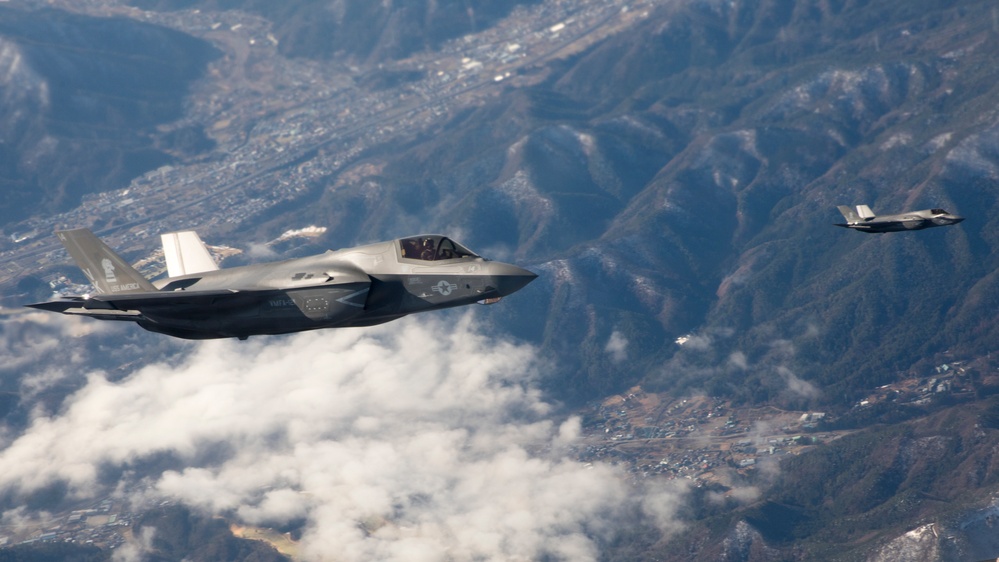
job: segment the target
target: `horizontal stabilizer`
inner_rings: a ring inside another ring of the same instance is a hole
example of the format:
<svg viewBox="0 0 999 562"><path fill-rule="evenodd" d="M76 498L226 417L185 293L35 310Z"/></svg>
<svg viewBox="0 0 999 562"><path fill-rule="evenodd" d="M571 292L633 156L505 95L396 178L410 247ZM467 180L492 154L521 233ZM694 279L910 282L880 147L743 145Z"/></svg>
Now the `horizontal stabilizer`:
<svg viewBox="0 0 999 562"><path fill-rule="evenodd" d="M73 297L52 301L28 304L24 306L54 312L63 312L70 308L82 307L85 299L81 297Z"/></svg>
<svg viewBox="0 0 999 562"><path fill-rule="evenodd" d="M118 320L137 321L143 318L142 314L137 311L128 310L124 311L111 309L91 310L83 308L70 308L63 311L63 314L83 316L105 320Z"/></svg>
<svg viewBox="0 0 999 562"><path fill-rule="evenodd" d="M84 307L92 300L81 297L69 297L55 301L36 303L25 305L32 308L71 315L79 315L108 320L127 320L134 321L142 318L142 314L135 310L119 310L112 307L101 307L94 309Z"/></svg>

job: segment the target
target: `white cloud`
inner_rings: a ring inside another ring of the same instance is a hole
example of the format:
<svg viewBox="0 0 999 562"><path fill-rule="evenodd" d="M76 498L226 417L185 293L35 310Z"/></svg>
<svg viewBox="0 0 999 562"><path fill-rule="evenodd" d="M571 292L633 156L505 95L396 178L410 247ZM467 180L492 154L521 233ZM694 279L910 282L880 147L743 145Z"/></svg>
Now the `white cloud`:
<svg viewBox="0 0 999 562"><path fill-rule="evenodd" d="M120 467L128 480L116 488L136 502L169 499L259 525L306 521L300 549L306 559L370 560L509 559L596 559L600 542L627 524L622 514L645 511L665 530L674 529L681 490L672 485L643 496L629 486L622 470L604 464L582 465L570 453L581 436L580 419L551 420L551 408L530 384L540 363L532 347L487 338L474 331L473 314L404 320L376 328L319 331L290 337L208 342L180 349L191 352L186 358L144 366L116 384L93 372L57 413L41 413L0 454L0 492L26 494L59 480L67 483L71 495L85 498L102 490L98 478L104 467ZM167 457L171 468L133 474L133 467Z"/></svg>
<svg viewBox="0 0 999 562"><path fill-rule="evenodd" d="M280 257L278 253L274 251L271 247L263 243L254 243L249 245L246 251L246 255L253 259L262 260L267 260L276 259Z"/></svg>
<svg viewBox="0 0 999 562"><path fill-rule="evenodd" d="M729 355L728 361L727 365L741 371L746 371L749 367L748 358L742 351L735 351Z"/></svg>
<svg viewBox="0 0 999 562"><path fill-rule="evenodd" d="M0 515L0 528L5 534L10 533L14 534L22 532L26 528L33 528L52 520L52 515L44 511L32 511L23 506L3 511Z"/></svg>
<svg viewBox="0 0 999 562"><path fill-rule="evenodd" d="M129 536L125 543L113 551L111 560L114 562L142 562L148 559L148 554L157 552L152 543L156 532L154 527L146 526L141 528L140 532L138 536Z"/></svg>
<svg viewBox="0 0 999 562"><path fill-rule="evenodd" d="M709 335L697 334L699 335L691 335L687 336L683 344L684 348L702 351L706 351L711 349L713 342L713 338Z"/></svg>
<svg viewBox="0 0 999 562"><path fill-rule="evenodd" d="M627 338L615 329L612 333L605 347L605 352L609 354L613 362L618 363L625 361L628 356L627 349L629 342Z"/></svg>
<svg viewBox="0 0 999 562"><path fill-rule="evenodd" d="M813 384L798 377L788 368L782 366L777 368L777 372L784 380L787 385L787 390L792 394L804 398L815 398L819 396L820 392Z"/></svg>
<svg viewBox="0 0 999 562"><path fill-rule="evenodd" d="M79 355L67 350L66 341L99 333L107 333L114 328L108 323L44 312L35 311L12 314L4 318L0 340L0 369L9 372L22 372L31 368L33 364L55 354L60 354L64 366L79 363L80 359Z"/></svg>

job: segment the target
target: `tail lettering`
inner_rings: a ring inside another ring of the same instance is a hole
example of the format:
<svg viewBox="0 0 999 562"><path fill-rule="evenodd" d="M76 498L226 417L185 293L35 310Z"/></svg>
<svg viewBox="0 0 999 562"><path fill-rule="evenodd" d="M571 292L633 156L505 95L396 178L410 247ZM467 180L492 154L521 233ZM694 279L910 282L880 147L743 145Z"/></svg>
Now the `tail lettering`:
<svg viewBox="0 0 999 562"><path fill-rule="evenodd" d="M90 231L86 228L55 232L59 239L76 263L93 285L97 292L103 294L115 294L156 291L154 286Z"/></svg>

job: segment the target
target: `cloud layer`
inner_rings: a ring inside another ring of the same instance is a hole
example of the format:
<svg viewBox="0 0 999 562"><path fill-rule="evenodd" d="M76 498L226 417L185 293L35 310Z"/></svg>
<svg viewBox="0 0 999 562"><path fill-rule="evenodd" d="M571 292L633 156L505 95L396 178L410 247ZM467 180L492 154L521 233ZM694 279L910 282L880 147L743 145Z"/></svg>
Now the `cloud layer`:
<svg viewBox="0 0 999 562"><path fill-rule="evenodd" d="M0 490L18 496L57 482L68 482L70 495L87 497L113 486L134 501L173 500L252 524L271 525L305 522L300 552L308 559L368 560L515 559L596 559L601 543L623 527L626 514L642 513L662 528L672 527L680 490L668 485L648 494L637 494L618 469L604 464L582 465L571 456L580 434L579 419L556 420L532 384L540 364L532 348L490 338L476 332L471 314L405 320L374 329L321 331L290 337L211 342L179 348L189 356L143 367L118 382L109 382L100 372L87 375L86 384L53 413L40 413L0 454Z"/></svg>

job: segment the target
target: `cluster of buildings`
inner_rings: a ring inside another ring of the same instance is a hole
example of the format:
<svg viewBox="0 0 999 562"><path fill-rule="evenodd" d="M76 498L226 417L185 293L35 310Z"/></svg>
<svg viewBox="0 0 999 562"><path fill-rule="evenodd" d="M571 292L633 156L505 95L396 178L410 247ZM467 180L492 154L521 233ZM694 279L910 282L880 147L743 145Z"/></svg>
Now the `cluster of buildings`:
<svg viewBox="0 0 999 562"><path fill-rule="evenodd" d="M971 397L975 391L975 376L978 371L986 373L996 370L989 366L982 369L973 367L969 368L962 360L948 363L943 363L934 367L928 376L913 376L879 387L854 405L854 409L861 409L885 402L918 406L926 405L935 399ZM996 382L983 379L978 381L979 386L994 386ZM988 362L990 358L984 358L981 362Z"/></svg>
<svg viewBox="0 0 999 562"><path fill-rule="evenodd" d="M636 387L628 392L591 405L584 410L583 424L585 440L577 455L585 462L601 461L624 466L637 478L656 476L691 479L698 483L725 482L732 472L745 474L755 470L763 463L788 455L798 454L816 444L833 440L853 430L829 430L837 421L824 412L783 411L776 408L738 408L719 398L700 396L678 399L662 394L647 393ZM999 359L994 364L989 356L970 362L954 361L933 366L922 376L912 376L879 387L853 406L853 410L861 410L886 401L915 407L927 405L935 400L960 400L980 391L991 393L999 386Z"/></svg>
<svg viewBox="0 0 999 562"><path fill-rule="evenodd" d="M818 412L791 412L770 408L734 408L726 400L703 396L675 399L665 395L646 393L636 386L627 394L616 396L587 408L584 415L584 444L578 452L580 460L587 462L602 461L625 466L634 477L688 478L700 484L725 480L727 471L751 472L765 459L800 453L803 449L820 441L835 438L835 433L813 433L826 414Z"/></svg>
<svg viewBox="0 0 999 562"><path fill-rule="evenodd" d="M134 518L133 513L116 510L116 505L111 499L102 499L88 507L54 515L46 522L20 525L16 527L0 527L0 547L43 542L69 542L92 545L106 549L113 549L122 544Z"/></svg>

